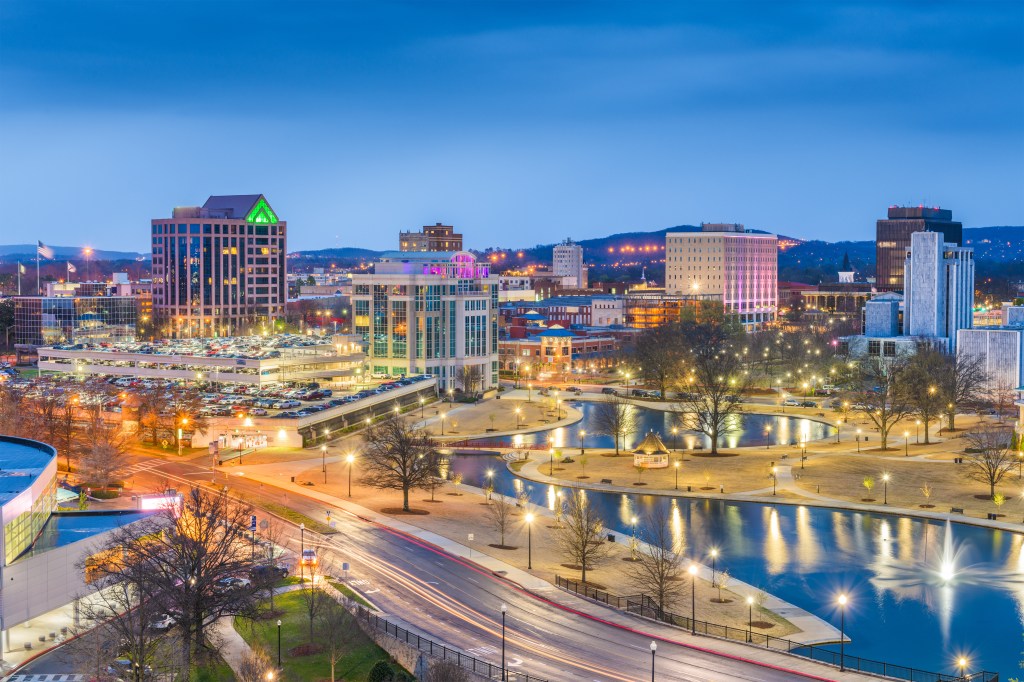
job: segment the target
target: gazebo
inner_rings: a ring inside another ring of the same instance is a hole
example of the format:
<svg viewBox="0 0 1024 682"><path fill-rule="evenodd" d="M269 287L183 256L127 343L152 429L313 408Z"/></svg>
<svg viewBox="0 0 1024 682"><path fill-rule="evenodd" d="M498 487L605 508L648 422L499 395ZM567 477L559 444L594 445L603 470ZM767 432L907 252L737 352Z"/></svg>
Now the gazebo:
<svg viewBox="0 0 1024 682"><path fill-rule="evenodd" d="M667 468L669 465L669 452L658 435L653 430L648 433L644 439L634 451L634 466L648 468Z"/></svg>

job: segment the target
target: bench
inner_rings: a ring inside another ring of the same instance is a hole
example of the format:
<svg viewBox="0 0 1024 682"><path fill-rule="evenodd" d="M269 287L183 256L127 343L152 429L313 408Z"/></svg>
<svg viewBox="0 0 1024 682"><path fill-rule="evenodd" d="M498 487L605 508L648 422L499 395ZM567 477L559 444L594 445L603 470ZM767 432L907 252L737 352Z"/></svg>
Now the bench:
<svg viewBox="0 0 1024 682"><path fill-rule="evenodd" d="M951 507L951 509L950 513L953 513L964 514L964 510L963 508Z"/></svg>
<svg viewBox="0 0 1024 682"><path fill-rule="evenodd" d="M611 484L614 482L610 479L601 479L601 483L604 484Z"/></svg>

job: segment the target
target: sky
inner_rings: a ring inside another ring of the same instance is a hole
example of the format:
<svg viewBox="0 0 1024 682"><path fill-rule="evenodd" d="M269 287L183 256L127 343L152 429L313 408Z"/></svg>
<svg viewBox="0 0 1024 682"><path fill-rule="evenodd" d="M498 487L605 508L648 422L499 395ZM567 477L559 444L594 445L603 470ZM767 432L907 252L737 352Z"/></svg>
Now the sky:
<svg viewBox="0 0 1024 682"><path fill-rule="evenodd" d="M263 193L289 227L289 250L336 247L397 248L397 232L444 221L465 234L467 248L517 247L704 222L732 222L806 239L869 239L889 204L943 206L967 226L1024 224L1024 2L966 2L401 2L111 1L2 0L0 15L0 244L29 241L147 251L149 220L169 216L173 206L201 205L210 194Z"/></svg>

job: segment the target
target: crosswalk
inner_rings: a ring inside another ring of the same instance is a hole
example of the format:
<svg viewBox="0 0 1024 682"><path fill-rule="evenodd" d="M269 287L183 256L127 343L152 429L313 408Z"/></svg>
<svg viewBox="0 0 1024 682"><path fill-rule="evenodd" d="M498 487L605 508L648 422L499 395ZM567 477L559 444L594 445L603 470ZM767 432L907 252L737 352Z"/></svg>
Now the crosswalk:
<svg viewBox="0 0 1024 682"><path fill-rule="evenodd" d="M162 460L145 460L133 464L127 467L123 470L125 476L129 476L138 473L155 469L167 463Z"/></svg>
<svg viewBox="0 0 1024 682"><path fill-rule="evenodd" d="M60 673L55 674L49 673L47 674L16 674L6 679L6 682L85 682L88 676L84 674Z"/></svg>

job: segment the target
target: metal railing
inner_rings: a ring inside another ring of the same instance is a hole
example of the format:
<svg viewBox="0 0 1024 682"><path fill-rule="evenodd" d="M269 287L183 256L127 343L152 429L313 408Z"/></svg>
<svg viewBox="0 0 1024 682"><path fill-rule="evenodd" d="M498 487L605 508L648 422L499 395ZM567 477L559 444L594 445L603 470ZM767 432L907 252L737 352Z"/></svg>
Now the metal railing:
<svg viewBox="0 0 1024 682"><path fill-rule="evenodd" d="M375 629L401 641L432 657L454 663L460 667L493 680L512 682L549 682L545 679L530 675L522 671L507 668L503 671L501 665L482 660L450 648L399 626L379 616L360 604L352 602L357 616Z"/></svg>
<svg viewBox="0 0 1024 682"><path fill-rule="evenodd" d="M617 596L556 575L556 585L568 591L626 611L630 613L678 627L702 635L737 641L798 656L840 668L840 653L818 645L808 644L753 631L753 628L739 628L693 619L661 609L649 595ZM999 674L983 671L963 675L932 672L907 666L845 654L842 658L842 666L846 669L912 682L999 682Z"/></svg>

